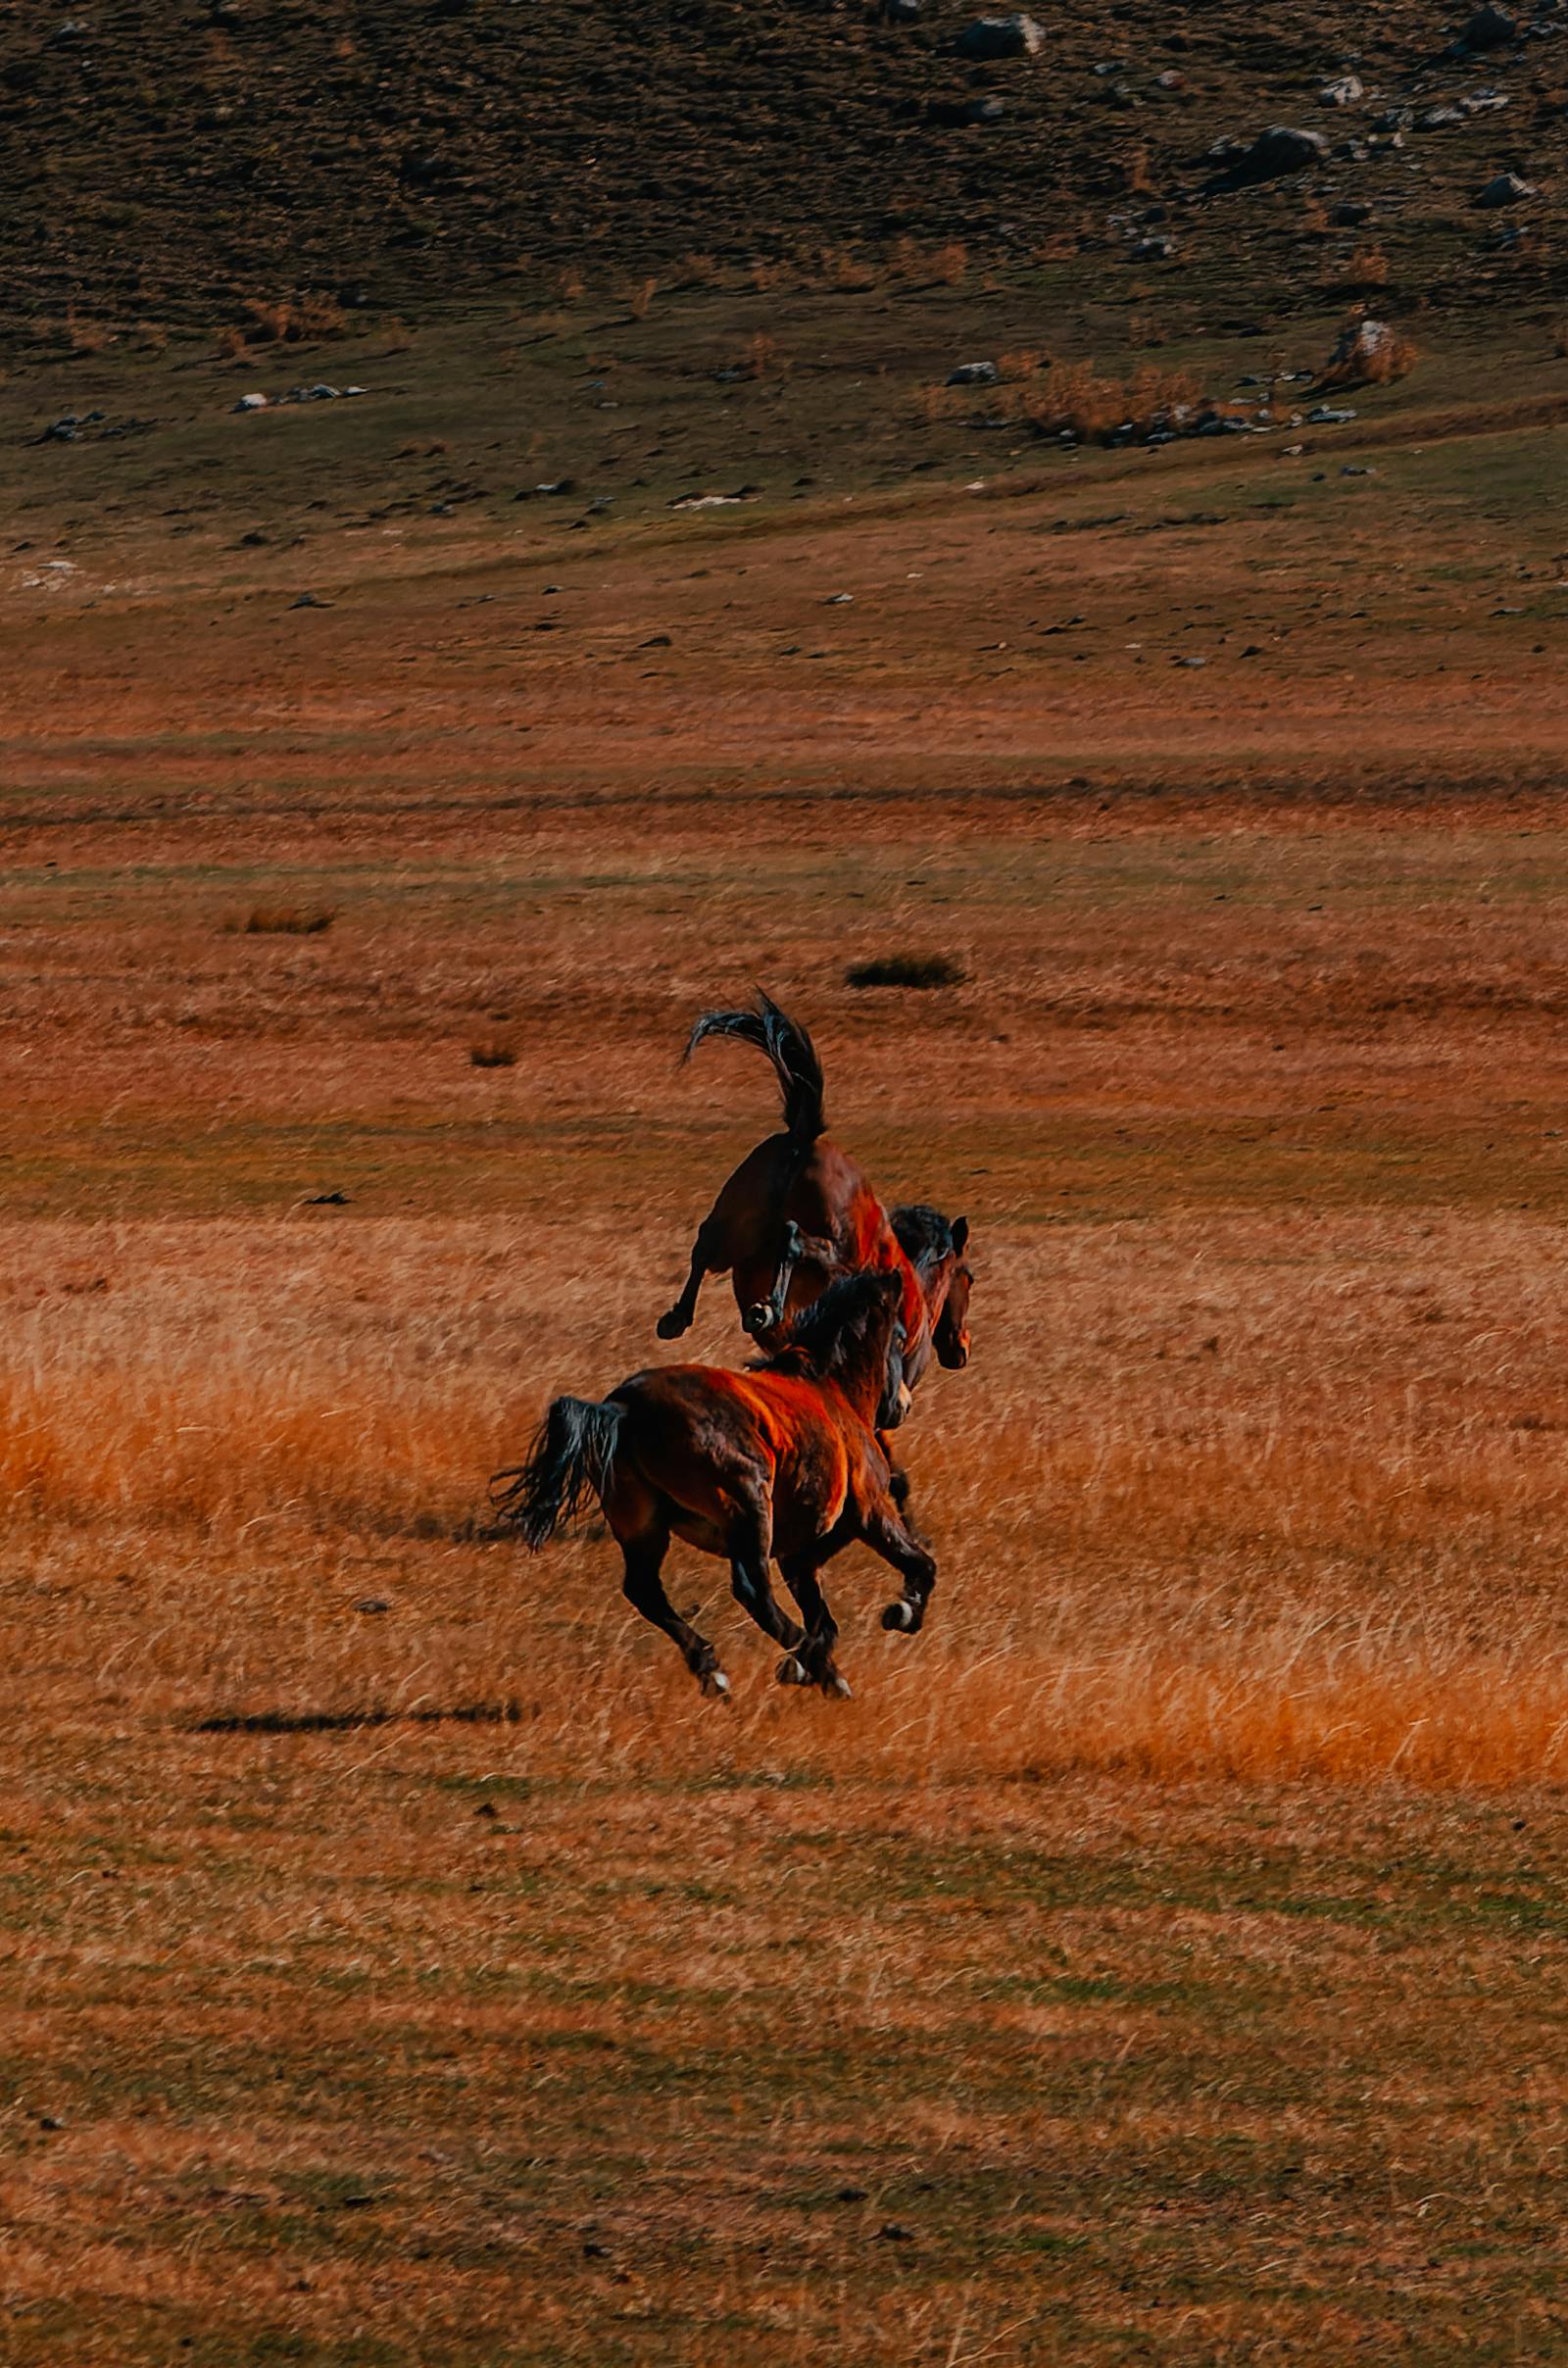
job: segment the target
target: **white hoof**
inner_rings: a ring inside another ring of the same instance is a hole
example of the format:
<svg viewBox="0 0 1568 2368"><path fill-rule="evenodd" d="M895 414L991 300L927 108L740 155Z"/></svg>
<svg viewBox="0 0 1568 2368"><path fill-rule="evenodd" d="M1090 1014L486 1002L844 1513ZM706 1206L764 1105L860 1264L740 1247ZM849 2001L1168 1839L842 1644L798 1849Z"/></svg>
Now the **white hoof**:
<svg viewBox="0 0 1568 2368"><path fill-rule="evenodd" d="M726 1674L720 1669L715 1668L704 1673L700 1680L702 1691L706 1696L722 1699L727 1698L730 1692L730 1683Z"/></svg>
<svg viewBox="0 0 1568 2368"><path fill-rule="evenodd" d="M887 1606L882 1617L882 1625L890 1632L910 1632L914 1626L914 1614L912 1606L906 1602L901 1601Z"/></svg>
<svg viewBox="0 0 1568 2368"><path fill-rule="evenodd" d="M804 1665L795 1655L788 1655L779 1663L776 1673L777 1683L788 1686L801 1686L809 1682Z"/></svg>
<svg viewBox="0 0 1568 2368"><path fill-rule="evenodd" d="M853 1689L849 1682L841 1673L836 1672L824 1684L822 1690L831 1698L847 1700L853 1699Z"/></svg>

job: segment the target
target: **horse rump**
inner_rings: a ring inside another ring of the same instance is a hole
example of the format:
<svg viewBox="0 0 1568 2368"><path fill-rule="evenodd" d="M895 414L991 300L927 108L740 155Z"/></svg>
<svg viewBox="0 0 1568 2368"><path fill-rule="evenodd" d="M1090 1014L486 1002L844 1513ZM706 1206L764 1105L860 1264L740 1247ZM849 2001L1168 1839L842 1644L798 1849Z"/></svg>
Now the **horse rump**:
<svg viewBox="0 0 1568 2368"><path fill-rule="evenodd" d="M589 1402L563 1395L552 1402L523 1463L495 1473L490 1484L491 1503L501 1518L515 1526L529 1550L538 1551L574 1515L590 1493L604 1500L625 1408L615 1402Z"/></svg>
<svg viewBox="0 0 1568 2368"><path fill-rule="evenodd" d="M794 1142L810 1145L825 1131L824 1083L820 1061L808 1033L782 1011L764 991L759 989L756 1010L702 1012L693 1026L684 1057L688 1061L705 1038L714 1035L731 1037L759 1049L772 1065L780 1083L787 1131Z"/></svg>

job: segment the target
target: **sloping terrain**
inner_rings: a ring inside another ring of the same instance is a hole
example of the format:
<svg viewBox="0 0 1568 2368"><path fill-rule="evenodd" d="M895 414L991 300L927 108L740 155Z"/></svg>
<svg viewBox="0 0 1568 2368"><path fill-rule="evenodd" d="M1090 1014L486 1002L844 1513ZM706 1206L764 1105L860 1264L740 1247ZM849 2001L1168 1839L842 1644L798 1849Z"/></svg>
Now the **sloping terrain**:
<svg viewBox="0 0 1568 2368"><path fill-rule="evenodd" d="M11 9L0 26L0 279L13 331L83 304L111 317L217 322L302 286L385 306L514 277L538 284L565 266L600 283L699 256L820 263L821 252L959 240L993 263L1078 256L1120 296L1129 269L1149 268L1156 305L1225 295L1236 313L1289 314L1298 295L1303 200L1367 206L1403 303L1543 298L1553 271L1537 227L1568 144L1568 22L1550 0L1531 0L1453 55L1467 19L1410 0L1303 9L1232 0L1177 13L1071 1L1049 12L1036 55L971 65L956 46L974 12L963 0L925 0L915 23L893 25L855 0L439 0L427 7L387 0L87 0L79 10ZM1303 179L1216 191L1214 146L1281 123L1321 132L1327 153ZM1545 192L1494 214L1474 209L1478 192L1505 169ZM1320 103L1324 86L1348 74L1361 92L1343 108ZM1152 219L1173 252L1138 257Z"/></svg>

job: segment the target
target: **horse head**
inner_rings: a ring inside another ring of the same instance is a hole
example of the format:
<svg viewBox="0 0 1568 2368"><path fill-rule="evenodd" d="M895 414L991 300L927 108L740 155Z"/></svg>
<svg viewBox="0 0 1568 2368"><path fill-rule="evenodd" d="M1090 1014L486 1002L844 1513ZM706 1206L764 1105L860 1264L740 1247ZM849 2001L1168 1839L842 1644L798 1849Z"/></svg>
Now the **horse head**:
<svg viewBox="0 0 1568 2368"><path fill-rule="evenodd" d="M924 1205L909 1205L890 1210L889 1222L917 1278L926 1305L932 1345L939 1362L947 1369L963 1369L970 1356L968 1313L973 1275L966 1255L970 1229L964 1216L949 1221L940 1211Z"/></svg>

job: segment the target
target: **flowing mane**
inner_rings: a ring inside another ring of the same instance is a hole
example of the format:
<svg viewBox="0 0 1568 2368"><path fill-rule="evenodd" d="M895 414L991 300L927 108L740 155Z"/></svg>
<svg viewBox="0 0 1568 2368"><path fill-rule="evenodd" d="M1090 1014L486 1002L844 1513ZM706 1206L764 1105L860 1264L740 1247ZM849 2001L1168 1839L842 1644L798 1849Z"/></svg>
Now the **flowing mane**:
<svg viewBox="0 0 1568 2368"><path fill-rule="evenodd" d="M791 1318L776 1349L752 1361L752 1370L832 1376L843 1371L862 1346L878 1319L889 1313L898 1291L897 1278L876 1271L864 1270L833 1281L816 1301Z"/></svg>
<svg viewBox="0 0 1568 2368"><path fill-rule="evenodd" d="M889 1222L901 1247L918 1274L953 1254L956 1249L953 1225L939 1210L927 1205L915 1204L897 1207L889 1210Z"/></svg>

